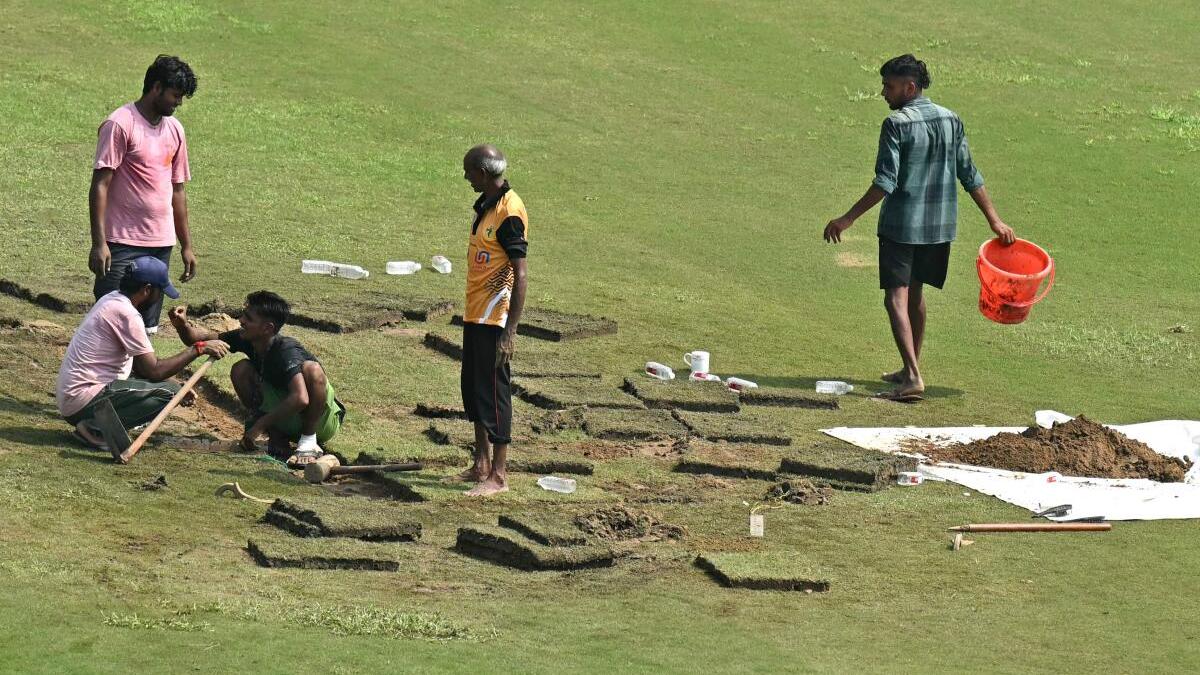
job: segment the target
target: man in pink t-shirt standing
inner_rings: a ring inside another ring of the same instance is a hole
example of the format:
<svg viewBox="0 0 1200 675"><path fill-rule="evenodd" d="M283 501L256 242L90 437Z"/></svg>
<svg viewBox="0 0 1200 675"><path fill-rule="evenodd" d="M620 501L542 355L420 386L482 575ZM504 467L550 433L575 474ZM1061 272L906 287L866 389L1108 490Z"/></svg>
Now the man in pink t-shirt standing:
<svg viewBox="0 0 1200 675"><path fill-rule="evenodd" d="M186 282L195 276L196 259L191 246L185 186L190 177L187 146L182 125L172 116L178 106L196 91L197 80L189 65L176 57L162 55L147 69L141 98L114 111L100 127L89 199L92 246L88 264L96 279L93 290L96 300L117 289L128 265L136 258L150 255L169 265L171 251L178 240L184 269L179 280ZM162 308L161 299L139 310L148 334L157 332Z"/></svg>

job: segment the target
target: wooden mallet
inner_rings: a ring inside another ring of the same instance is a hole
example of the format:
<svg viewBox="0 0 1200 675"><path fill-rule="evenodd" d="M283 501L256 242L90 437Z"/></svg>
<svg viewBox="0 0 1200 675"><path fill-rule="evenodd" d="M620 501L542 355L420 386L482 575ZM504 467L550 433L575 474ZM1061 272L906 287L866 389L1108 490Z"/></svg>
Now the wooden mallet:
<svg viewBox="0 0 1200 675"><path fill-rule="evenodd" d="M114 460L121 464L127 464L140 450L153 433L173 410L194 387L199 380L216 359L211 357L201 365L167 404L132 443L126 448L110 447Z"/></svg>
<svg viewBox="0 0 1200 675"><path fill-rule="evenodd" d="M423 468L421 464L416 462L375 465L364 465L342 466L336 456L330 454L326 454L305 465L304 472L306 480L311 483L318 484L323 482L332 476L363 473L384 472L419 471Z"/></svg>

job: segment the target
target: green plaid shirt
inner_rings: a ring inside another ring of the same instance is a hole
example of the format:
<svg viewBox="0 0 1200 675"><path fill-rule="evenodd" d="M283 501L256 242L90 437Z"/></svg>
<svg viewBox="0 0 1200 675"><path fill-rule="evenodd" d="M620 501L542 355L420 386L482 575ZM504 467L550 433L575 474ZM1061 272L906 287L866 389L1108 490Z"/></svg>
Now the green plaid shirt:
<svg viewBox="0 0 1200 675"><path fill-rule="evenodd" d="M954 112L932 102L921 95L890 115L882 124L873 184L886 192L879 215L878 235L900 243L931 244L953 241L956 237L957 201L956 178L968 192L983 186L984 180L971 159L962 122Z"/></svg>

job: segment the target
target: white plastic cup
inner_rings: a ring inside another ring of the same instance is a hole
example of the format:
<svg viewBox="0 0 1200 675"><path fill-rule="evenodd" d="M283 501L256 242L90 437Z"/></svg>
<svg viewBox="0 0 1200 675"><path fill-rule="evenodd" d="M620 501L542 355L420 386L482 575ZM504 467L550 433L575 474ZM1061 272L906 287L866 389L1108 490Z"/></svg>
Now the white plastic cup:
<svg viewBox="0 0 1200 675"><path fill-rule="evenodd" d="M422 268L421 264L414 261L391 261L386 264L386 273L390 275L407 275L414 274Z"/></svg>

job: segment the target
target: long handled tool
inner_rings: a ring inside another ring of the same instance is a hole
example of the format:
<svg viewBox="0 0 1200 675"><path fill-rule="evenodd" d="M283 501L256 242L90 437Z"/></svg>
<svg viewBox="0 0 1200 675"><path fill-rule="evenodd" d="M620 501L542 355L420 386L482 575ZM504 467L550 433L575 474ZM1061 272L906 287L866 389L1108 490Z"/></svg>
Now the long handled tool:
<svg viewBox="0 0 1200 675"><path fill-rule="evenodd" d="M305 478L308 482L316 484L324 481L330 477L338 475L383 472L418 471L422 470L422 465L416 462L391 464L342 466L336 456L330 454L326 454L306 465L304 469Z"/></svg>
<svg viewBox="0 0 1200 675"><path fill-rule="evenodd" d="M121 464L127 464L140 450L153 433L173 410L192 389L216 359L211 357L200 366L167 404L147 426L128 448L122 450L116 447L110 448L116 461Z"/></svg>
<svg viewBox="0 0 1200 675"><path fill-rule="evenodd" d="M1092 531L1109 531L1112 527L1111 523L1065 522L1063 523L1002 523L970 524L962 526L948 528L953 532L1049 532Z"/></svg>

